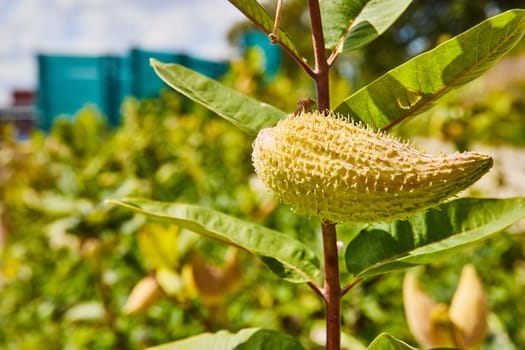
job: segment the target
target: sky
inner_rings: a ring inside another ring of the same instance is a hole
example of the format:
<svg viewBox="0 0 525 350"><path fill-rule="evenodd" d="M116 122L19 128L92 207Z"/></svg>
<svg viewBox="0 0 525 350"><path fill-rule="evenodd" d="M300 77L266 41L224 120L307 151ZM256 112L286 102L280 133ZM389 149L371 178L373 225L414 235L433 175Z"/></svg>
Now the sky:
<svg viewBox="0 0 525 350"><path fill-rule="evenodd" d="M131 47L162 51L186 53L202 58L214 60L228 59L235 55L235 50L227 43L226 34L231 25L244 18L241 13L226 0L0 0L0 107L11 103L10 91L14 89L35 89L37 84L36 54L77 54L81 55L120 54L127 53Z"/></svg>

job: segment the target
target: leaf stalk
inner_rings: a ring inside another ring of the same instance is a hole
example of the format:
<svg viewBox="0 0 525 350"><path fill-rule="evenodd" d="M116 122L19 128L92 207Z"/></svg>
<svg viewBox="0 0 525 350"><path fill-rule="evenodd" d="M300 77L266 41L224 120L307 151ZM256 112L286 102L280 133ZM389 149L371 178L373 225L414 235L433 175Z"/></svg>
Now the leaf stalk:
<svg viewBox="0 0 525 350"><path fill-rule="evenodd" d="M279 43L278 34L277 36L279 29L282 10L282 0L278 0L275 17L273 30L268 36L271 44L277 44Z"/></svg>

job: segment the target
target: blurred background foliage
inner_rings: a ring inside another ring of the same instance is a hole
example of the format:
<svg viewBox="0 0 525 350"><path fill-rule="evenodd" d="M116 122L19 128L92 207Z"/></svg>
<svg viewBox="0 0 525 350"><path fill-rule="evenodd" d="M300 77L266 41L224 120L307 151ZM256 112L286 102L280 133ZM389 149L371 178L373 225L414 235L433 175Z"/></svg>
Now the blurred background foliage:
<svg viewBox="0 0 525 350"><path fill-rule="evenodd" d="M58 118L49 134L35 132L27 142L17 142L10 126L3 127L0 154L0 349L93 349L138 349L203 332L257 326L279 329L298 337L308 349L322 348L323 318L321 302L307 286L288 284L277 279L258 262L243 252L237 253L233 287L211 292L198 289L198 265L206 270L225 271L232 253L221 245L169 227L146 223L144 218L104 203L104 199L131 196L201 204L293 235L321 252L318 219L297 216L268 195L254 176L250 156L252 139L221 119L172 92L164 91L158 98L146 100L128 99L122 107L121 127L112 130L95 108L86 107L72 119ZM523 41L509 57L479 80L454 93L445 102L393 131L404 137L439 140L441 147L462 150L478 147L510 147L522 155L525 141L525 72ZM517 1L416 1L390 31L367 48L340 58L331 80L333 106L365 83L416 54L476 24L496 11L520 6ZM484 284L495 319L484 349L525 349L525 306L520 302L525 288L525 239L523 227L517 226L450 259L427 266L421 272L422 285L439 301L449 302L463 265L472 261ZM403 316L401 272L367 280L349 293L343 304L343 345L348 349L362 349L383 330L415 344ZM281 71L272 82L265 81L257 52L248 51L245 57L234 62L223 83L287 111L294 111L297 99L313 95L313 86L307 76L285 58ZM283 25L297 41L300 52L310 52L303 1L286 1ZM161 292L135 311L125 307L133 288L146 276L157 276ZM498 172L499 181L476 191L485 197L506 193L507 176L525 179L525 163L514 162L514 167ZM177 246L168 262L155 256L150 247L156 244ZM353 227L340 226L339 238L346 244L356 232ZM232 27L231 40L248 27L244 22ZM170 242L157 237L173 237Z"/></svg>

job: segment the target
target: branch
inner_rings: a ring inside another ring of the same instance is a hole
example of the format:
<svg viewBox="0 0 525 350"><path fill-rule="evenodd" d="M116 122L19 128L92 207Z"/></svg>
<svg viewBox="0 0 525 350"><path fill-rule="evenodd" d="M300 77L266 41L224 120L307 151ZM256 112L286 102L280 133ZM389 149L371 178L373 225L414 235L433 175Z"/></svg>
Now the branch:
<svg viewBox="0 0 525 350"><path fill-rule="evenodd" d="M318 285L312 282L308 282L308 286L319 296L324 300L324 296L323 291Z"/></svg>
<svg viewBox="0 0 525 350"><path fill-rule="evenodd" d="M352 28L352 25L354 21L353 19L348 25L348 26L345 32L341 37L332 52L327 61L327 62L330 67L334 64L340 53L342 53L344 44L347 36Z"/></svg>
<svg viewBox="0 0 525 350"><path fill-rule="evenodd" d="M332 51L328 59L327 58L327 62L330 67L334 64L336 60L339 55L339 52L334 49L334 51Z"/></svg>
<svg viewBox="0 0 525 350"><path fill-rule="evenodd" d="M341 297L345 295L347 293L356 285L362 281L362 278L358 278L351 281L341 289Z"/></svg>
<svg viewBox="0 0 525 350"><path fill-rule="evenodd" d="M278 40L277 37L277 42L285 51L289 56L297 62L310 77L315 78L315 74L314 70L310 67L306 61L295 52L287 45ZM258 28L265 33L270 37L272 33L270 30L266 29L262 23L261 23L253 16L242 7L237 6L234 2L232 2L235 7L248 18L250 22L251 22ZM271 42L274 39L270 38Z"/></svg>

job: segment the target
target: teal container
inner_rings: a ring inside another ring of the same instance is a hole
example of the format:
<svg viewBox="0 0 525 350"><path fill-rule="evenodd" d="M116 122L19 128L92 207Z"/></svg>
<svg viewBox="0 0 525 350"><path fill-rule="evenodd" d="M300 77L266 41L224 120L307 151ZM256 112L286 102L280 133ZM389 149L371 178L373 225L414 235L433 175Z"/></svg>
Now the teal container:
<svg viewBox="0 0 525 350"><path fill-rule="evenodd" d="M130 93L129 84L131 80L128 59L124 57L112 56L68 56L38 55L39 80L37 104L38 114L37 125L44 130L49 130L55 117L61 115L73 115L86 104L94 104L108 119L110 125L117 125L119 120L119 110L122 100Z"/></svg>
<svg viewBox="0 0 525 350"><path fill-rule="evenodd" d="M229 68L229 64L225 62L215 62L196 58L189 55L134 49L127 56L92 56L38 55L38 74L37 125L44 130L49 130L55 118L60 115L72 116L87 104L93 104L105 115L112 126L117 126L120 121L120 107L124 99L129 96L140 98L148 98L157 96L166 85L155 73L149 63L151 57L167 63L178 63L215 79L220 78Z"/></svg>

